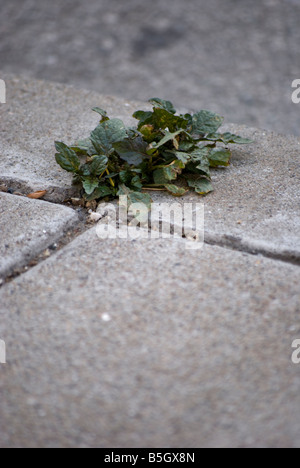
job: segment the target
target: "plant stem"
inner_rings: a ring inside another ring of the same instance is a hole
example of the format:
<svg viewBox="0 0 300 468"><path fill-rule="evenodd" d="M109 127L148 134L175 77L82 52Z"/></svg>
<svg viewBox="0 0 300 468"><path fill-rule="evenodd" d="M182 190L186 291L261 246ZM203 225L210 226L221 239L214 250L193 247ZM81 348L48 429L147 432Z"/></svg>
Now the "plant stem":
<svg viewBox="0 0 300 468"><path fill-rule="evenodd" d="M105 169L99 177L99 179L101 179L106 171Z"/></svg>
<svg viewBox="0 0 300 468"><path fill-rule="evenodd" d="M111 182L112 187L115 187L115 184L113 180L111 179L113 178L109 178L110 184ZM107 175L110 175L109 171L110 170L106 169Z"/></svg>

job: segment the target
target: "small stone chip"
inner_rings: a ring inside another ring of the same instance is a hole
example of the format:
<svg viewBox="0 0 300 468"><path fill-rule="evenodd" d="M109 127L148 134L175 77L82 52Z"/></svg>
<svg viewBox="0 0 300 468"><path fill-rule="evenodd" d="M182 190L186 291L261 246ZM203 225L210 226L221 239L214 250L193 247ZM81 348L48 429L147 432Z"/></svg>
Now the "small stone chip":
<svg viewBox="0 0 300 468"><path fill-rule="evenodd" d="M86 203L86 207L87 209L91 209L92 211L96 211L97 207L97 203L94 199L93 201L89 201Z"/></svg>
<svg viewBox="0 0 300 468"><path fill-rule="evenodd" d="M79 206L84 207L85 205L85 200L80 198L71 198L71 202L73 206Z"/></svg>
<svg viewBox="0 0 300 468"><path fill-rule="evenodd" d="M97 222L102 218L101 214L95 212L91 212L89 216L89 221L92 222Z"/></svg>

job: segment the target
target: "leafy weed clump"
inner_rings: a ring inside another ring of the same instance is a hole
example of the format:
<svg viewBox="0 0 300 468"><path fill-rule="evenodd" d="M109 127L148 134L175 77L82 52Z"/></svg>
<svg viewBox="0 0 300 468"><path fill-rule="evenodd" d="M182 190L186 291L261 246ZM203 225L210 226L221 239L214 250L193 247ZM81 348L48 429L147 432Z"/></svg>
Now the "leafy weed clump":
<svg viewBox="0 0 300 468"><path fill-rule="evenodd" d="M191 189L200 195L206 195L213 190L211 179L211 168L229 165L231 156L228 144L248 144L252 141L230 133L217 133L223 122L223 118L205 109L195 114L178 115L171 102L156 98L149 101L153 106L153 111L138 111L132 116L138 120L136 128L126 127L120 119L110 119L105 111L99 108L92 109L101 115L101 121L88 138L78 141L72 147L60 142L56 142L56 161L64 170L74 173L74 183L79 184L83 187L86 201L100 200L107 197L113 198L127 194L129 203L145 203L148 207L151 203L150 195L143 190L166 190L174 196L182 196Z"/></svg>

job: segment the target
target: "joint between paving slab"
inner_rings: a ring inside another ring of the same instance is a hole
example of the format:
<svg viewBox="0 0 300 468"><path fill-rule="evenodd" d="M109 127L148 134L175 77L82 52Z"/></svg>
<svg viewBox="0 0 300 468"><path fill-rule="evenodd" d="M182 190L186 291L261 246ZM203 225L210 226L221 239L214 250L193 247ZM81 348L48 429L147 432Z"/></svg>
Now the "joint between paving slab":
<svg viewBox="0 0 300 468"><path fill-rule="evenodd" d="M270 245L269 250L257 242L255 246L248 241L239 237L224 233L220 234L205 231L204 239L204 243L210 245L232 250L233 251L246 253L252 255L261 255L276 261L281 261L299 266L300 262L299 253L291 251L278 251ZM79 216L79 223L67 230L55 244L55 249L52 243L35 257L31 258L26 265L16 266L12 272L0 279L0 288L11 281L27 272L27 271L41 263L71 243L76 238L80 235L89 230L89 226L86 224L87 216L87 211L83 209L75 209ZM14 193L15 196L27 196L24 194L18 193ZM67 203L56 203L67 207ZM171 223L171 228L173 227ZM183 235L183 240L185 240Z"/></svg>
<svg viewBox="0 0 300 468"><path fill-rule="evenodd" d="M22 266L18 266L9 274L2 278L0 276L0 289L17 278L23 275L33 268L37 266L45 261L60 251L65 247L70 244L78 237L90 229L86 227L86 220L80 219L79 217L79 222L75 225L70 227L62 234L61 238L54 243L49 244L49 246L40 253L34 257L26 264Z"/></svg>
<svg viewBox="0 0 300 468"><path fill-rule="evenodd" d="M4 203L1 207L4 218L2 219L3 227L2 251L3 256L0 269L0 287L15 278L21 275L37 264L49 257L59 249L71 242L73 239L86 230L86 221L87 215L86 211L79 207L74 207L63 203L57 204L41 200L32 199L25 194L15 192L11 193L0 186L0 196ZM14 230L14 220L18 220L18 228L15 235L11 235L10 229ZM27 225L31 228L29 231L26 230ZM24 234L24 228L27 234Z"/></svg>
<svg viewBox="0 0 300 468"><path fill-rule="evenodd" d="M300 258L298 252L288 251L283 251L281 252L273 250L268 250L264 247L259 245L256 246L248 244L246 241L241 238L230 235L223 234L221 235L214 233L209 232L205 232L205 237L204 242L209 245L216 246L229 249L235 251L242 252L253 255L261 255L267 258L272 259L276 261L280 261L298 266L300 266Z"/></svg>
<svg viewBox="0 0 300 468"><path fill-rule="evenodd" d="M262 256L273 260L300 266L300 259L297 255L297 253L284 253L268 251L261 247L252 247L240 238L229 235L218 235L213 233L205 232L204 241L205 244L222 248L255 256L261 255ZM5 278L0 280L0 288L26 273L31 269L37 266L72 243L75 239L92 228L87 226L82 219L81 223L68 230L67 236L63 236L59 241L55 243L55 249L52 244L40 254L35 257L26 265L21 268L17 268L9 275ZM184 236L182 239L185 240Z"/></svg>
<svg viewBox="0 0 300 468"><path fill-rule="evenodd" d="M44 190L45 188L46 193L42 200L55 204L59 204L61 205L65 204L65 200L70 199L78 193L78 189L75 187L62 188L54 186L50 186L44 187L44 184L30 184L20 179L7 177L0 177L0 192L2 191L8 193L12 195L18 195L26 197L28 193L29 194L38 190Z"/></svg>
<svg viewBox="0 0 300 468"><path fill-rule="evenodd" d="M289 250L283 251L277 251L270 243L268 248L256 241L256 245L251 245L251 241L239 237L224 233L221 234L205 231L204 236L204 243L206 244L252 255L261 255L276 261L280 261L298 266L300 265L300 258L298 252ZM23 266L18 266L9 274L4 276L0 281L0 287L10 282L25 273L68 245L76 238L80 235L89 230L89 226L86 224L87 218L87 210L79 209L72 208L79 214L79 224L67 230L67 235L62 235L60 239L55 243L57 247L53 248L53 244L50 245L35 257L31 259ZM15 196L26 196L25 194L13 192ZM64 203L56 203L62 206L66 206L70 207L70 204ZM182 235L182 240L188 241ZM174 224L169 227L174 229Z"/></svg>

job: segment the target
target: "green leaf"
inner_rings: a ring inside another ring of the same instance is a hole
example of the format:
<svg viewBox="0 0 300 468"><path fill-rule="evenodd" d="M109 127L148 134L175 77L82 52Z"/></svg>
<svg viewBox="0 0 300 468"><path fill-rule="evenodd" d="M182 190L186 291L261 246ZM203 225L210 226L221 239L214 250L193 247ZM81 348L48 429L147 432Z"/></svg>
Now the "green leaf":
<svg viewBox="0 0 300 468"><path fill-rule="evenodd" d="M109 118L106 111L98 107L94 107L93 109L92 107L92 111L93 111L101 115L101 118L102 116L101 122L105 122L105 121L109 120Z"/></svg>
<svg viewBox="0 0 300 468"><path fill-rule="evenodd" d="M130 127L132 128L126 128L127 138L132 139L134 139L138 137L139 135L140 137L140 133L136 128Z"/></svg>
<svg viewBox="0 0 300 468"><path fill-rule="evenodd" d="M83 164L80 169L80 175L86 177L87 177L91 176L90 165L91 164Z"/></svg>
<svg viewBox="0 0 300 468"><path fill-rule="evenodd" d="M92 194L86 197L87 201L91 201L103 198L108 196L115 195L116 193L115 189L111 188L113 187L108 187L104 185L99 185L92 193Z"/></svg>
<svg viewBox="0 0 300 468"><path fill-rule="evenodd" d="M142 132L143 138L146 142L151 143L160 135L160 132L154 130L154 127L151 125L143 125L140 129L141 134Z"/></svg>
<svg viewBox="0 0 300 468"><path fill-rule="evenodd" d="M172 169L175 169L179 175L180 174L182 173L182 169L186 168L185 167L185 164L181 161L180 160L176 160L170 165L174 168Z"/></svg>
<svg viewBox="0 0 300 468"><path fill-rule="evenodd" d="M182 196L187 192L186 189L177 186L172 184L165 184L165 188L174 196Z"/></svg>
<svg viewBox="0 0 300 468"><path fill-rule="evenodd" d="M119 196L126 195L128 196L130 194L132 190L129 188L124 184L120 184L119 187L118 193L117 193Z"/></svg>
<svg viewBox="0 0 300 468"><path fill-rule="evenodd" d="M191 152L196 146L196 142L191 138L191 140L185 140L180 142L179 146L179 150L187 153Z"/></svg>
<svg viewBox="0 0 300 468"><path fill-rule="evenodd" d="M89 166L90 174L96 176L98 176L102 174L107 168L108 163L108 159L106 156L102 155L103 156L95 156Z"/></svg>
<svg viewBox="0 0 300 468"><path fill-rule="evenodd" d="M87 139L78 140L77 143L76 141L74 146L71 146L71 149L75 151L77 154L82 155L87 155L91 156L94 154L95 150L90 138L85 138Z"/></svg>
<svg viewBox="0 0 300 468"><path fill-rule="evenodd" d="M117 142L121 141L127 138L126 128L121 120L117 119L112 119L99 124L96 128L91 134L91 140L95 149L95 152L99 154L104 154L108 155L113 148L113 144Z"/></svg>
<svg viewBox="0 0 300 468"><path fill-rule="evenodd" d="M172 141L175 148L177 149L179 148L179 144L177 140L176 139L177 136L184 132L182 129L172 133L168 131L164 131L165 135L158 143L152 143L152 145L151 145L153 149L157 149L171 141Z"/></svg>
<svg viewBox="0 0 300 468"><path fill-rule="evenodd" d="M149 162L148 160L144 160L144 162L140 164L138 168L136 167L132 167L130 168L133 173L135 174L139 174L142 180L146 180L150 177L151 173L149 171Z"/></svg>
<svg viewBox="0 0 300 468"><path fill-rule="evenodd" d="M153 98L149 100L149 103L153 104L154 107L164 109L173 114L176 114L176 110L173 105L170 101L166 101L159 98Z"/></svg>
<svg viewBox="0 0 300 468"><path fill-rule="evenodd" d="M210 141L221 142L225 144L225 145L232 144L241 144L239 145L246 144L250 144L254 142L253 140L246 138L227 132L223 134L219 133L215 133L209 134L205 138Z"/></svg>
<svg viewBox="0 0 300 468"><path fill-rule="evenodd" d="M211 151L211 149L207 147L203 147L205 148L198 148L193 151L190 155L191 161L195 164L195 168L203 174L207 175L210 179L210 172L209 155Z"/></svg>
<svg viewBox="0 0 300 468"><path fill-rule="evenodd" d="M191 121L192 129L192 135L204 135L208 133L212 133L217 131L222 124L224 119L220 116L207 110L203 110L198 113L192 116L192 123Z"/></svg>
<svg viewBox="0 0 300 468"><path fill-rule="evenodd" d="M167 166L169 167L163 167L155 170L153 174L154 182L155 184L159 185L163 185L168 184L168 182L176 179L178 175L178 171L177 169L171 166Z"/></svg>
<svg viewBox="0 0 300 468"><path fill-rule="evenodd" d="M224 148L214 148L210 153L208 158L210 167L227 166L230 164L231 152L231 151Z"/></svg>
<svg viewBox="0 0 300 468"><path fill-rule="evenodd" d="M129 206L132 204L137 203L141 203L145 205L148 209L149 211L151 208L152 200L149 194L148 193L144 193L133 191L129 194Z"/></svg>
<svg viewBox="0 0 300 468"><path fill-rule="evenodd" d="M191 160L191 155L188 153L180 151L173 150L171 151L167 151L167 153L169 153L173 155L180 161L185 165Z"/></svg>
<svg viewBox="0 0 300 468"><path fill-rule="evenodd" d="M196 163L204 161L207 161L207 159L211 151L211 149L207 147L201 148L197 147L195 150L190 153L191 160Z"/></svg>
<svg viewBox="0 0 300 468"><path fill-rule="evenodd" d="M203 161L195 167L197 173L199 173L206 176L207 178L211 179L211 175L209 162L207 159L207 162Z"/></svg>
<svg viewBox="0 0 300 468"><path fill-rule="evenodd" d="M188 184L189 186L194 188L196 193L197 193L200 195L205 195L213 191L213 188L211 183L208 179L204 178L200 178L202 179L194 180L188 180Z"/></svg>
<svg viewBox="0 0 300 468"><path fill-rule="evenodd" d="M151 208L152 200L149 194L133 191L129 188L123 184L121 184L119 188L118 195L121 196L127 196L128 198L128 206L129 208L131 204L136 203L143 203L147 208L149 211Z"/></svg>
<svg viewBox="0 0 300 468"><path fill-rule="evenodd" d="M119 154L120 158L127 162L128 164L137 166L142 163L145 159L149 159L147 152L148 143L144 141L142 137L139 137L133 140L128 139L115 143L113 146L117 153Z"/></svg>
<svg viewBox="0 0 300 468"><path fill-rule="evenodd" d="M130 186L133 187L134 190L142 190L143 186L143 185L139 176L137 175L133 177L130 183Z"/></svg>
<svg viewBox="0 0 300 468"><path fill-rule="evenodd" d="M175 132L180 129L185 130L188 124L187 120L180 116L176 116L164 109L160 108L155 108L152 114L150 112L148 117L144 116L138 127L139 131L143 125L152 125L155 129L160 130L164 130L168 128L170 132Z"/></svg>
<svg viewBox="0 0 300 468"><path fill-rule="evenodd" d="M132 176L132 172L129 170L124 170L119 173L119 177L121 182L126 185L130 183Z"/></svg>
<svg viewBox="0 0 300 468"><path fill-rule="evenodd" d="M82 180L83 187L87 195L91 195L95 189L99 184L99 180L91 177L83 177Z"/></svg>
<svg viewBox="0 0 300 468"><path fill-rule="evenodd" d="M235 144L249 144L253 143L253 140L246 138L244 138L240 136L227 132L223 134L222 135L222 141L226 144L232 143Z"/></svg>
<svg viewBox="0 0 300 468"><path fill-rule="evenodd" d="M190 126L192 122L192 115L188 113L185 114L180 114L181 116L182 117L186 119L187 120L188 120Z"/></svg>
<svg viewBox="0 0 300 468"><path fill-rule="evenodd" d="M138 111L134 113L133 116L136 119L140 122L138 127L139 131L144 124L145 126L145 122L152 116L152 112L150 111L147 112L143 111Z"/></svg>
<svg viewBox="0 0 300 468"><path fill-rule="evenodd" d="M58 164L65 170L69 172L76 173L79 171L80 167L80 161L75 151L65 144L61 142L55 142L55 147L58 152L55 157Z"/></svg>
<svg viewBox="0 0 300 468"><path fill-rule="evenodd" d="M143 186L140 177L135 173L131 170L124 170L119 173L119 177L121 182L127 186L131 187L135 190L141 190Z"/></svg>

